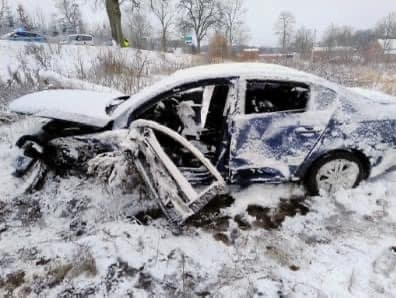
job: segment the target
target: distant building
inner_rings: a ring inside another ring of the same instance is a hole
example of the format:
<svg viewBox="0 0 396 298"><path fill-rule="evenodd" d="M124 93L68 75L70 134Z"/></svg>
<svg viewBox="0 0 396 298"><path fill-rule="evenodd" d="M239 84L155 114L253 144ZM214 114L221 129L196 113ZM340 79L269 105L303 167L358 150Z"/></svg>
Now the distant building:
<svg viewBox="0 0 396 298"><path fill-rule="evenodd" d="M295 59L294 58L298 55L297 54L293 52L291 53L263 53L259 55L259 60L263 62L272 63L278 63L282 61Z"/></svg>
<svg viewBox="0 0 396 298"><path fill-rule="evenodd" d="M396 39L378 39L377 42L379 45L384 56L384 60L389 61L396 62Z"/></svg>
<svg viewBox="0 0 396 298"><path fill-rule="evenodd" d="M360 58L358 51L354 47L346 46L339 46L329 47L319 46L315 46L312 50L312 57L314 61L327 61L335 63L347 63L359 60Z"/></svg>
<svg viewBox="0 0 396 298"><path fill-rule="evenodd" d="M239 55L239 58L243 61L255 61L259 60L260 49L258 48L245 48L244 50L243 48Z"/></svg>

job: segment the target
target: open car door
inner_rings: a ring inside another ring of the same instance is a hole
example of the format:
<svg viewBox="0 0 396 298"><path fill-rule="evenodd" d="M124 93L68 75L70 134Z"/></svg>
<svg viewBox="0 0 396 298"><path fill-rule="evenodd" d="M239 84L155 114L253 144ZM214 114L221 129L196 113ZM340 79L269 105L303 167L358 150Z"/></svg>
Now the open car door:
<svg viewBox="0 0 396 298"><path fill-rule="evenodd" d="M226 193L226 183L220 174L207 158L205 158L202 153L183 137L174 131L153 121L143 120L137 120L132 123L130 133L128 138L134 145L133 151L134 161L136 168L147 188L149 193L157 200L162 210L171 222L179 225L184 223L185 220L199 211L211 200L218 195Z"/></svg>

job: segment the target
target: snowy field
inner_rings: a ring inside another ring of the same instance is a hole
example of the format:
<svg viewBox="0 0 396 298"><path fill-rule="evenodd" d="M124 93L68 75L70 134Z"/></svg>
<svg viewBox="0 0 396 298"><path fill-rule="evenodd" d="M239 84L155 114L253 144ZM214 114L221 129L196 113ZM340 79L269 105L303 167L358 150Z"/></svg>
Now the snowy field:
<svg viewBox="0 0 396 298"><path fill-rule="evenodd" d="M21 119L0 123L0 296L29 297L61 296L152 297L396 297L396 174L391 173L374 181L365 182L357 189L340 192L331 197L307 197L298 185L265 186L258 185L243 189L234 189L231 196L217 199L198 216L189 221L180 233L176 233L158 212L150 198L144 197L140 189L136 189L133 195L126 195L115 186L111 187L96 178L51 177L40 191L31 195L22 194L22 182L11 176L13 160L19 152L14 145L17 138L36 124L37 119ZM91 53L101 49L63 48L49 55L48 69L73 78L77 77L74 58L65 58L77 52L86 51L84 61L95 56ZM7 44L0 46L0 76L5 82L12 69L20 67L17 51ZM33 69L42 69L34 58L26 67ZM161 58L150 58L152 65L158 64ZM153 67L146 77L153 77L157 68ZM174 59L182 58L168 57L167 61Z"/></svg>

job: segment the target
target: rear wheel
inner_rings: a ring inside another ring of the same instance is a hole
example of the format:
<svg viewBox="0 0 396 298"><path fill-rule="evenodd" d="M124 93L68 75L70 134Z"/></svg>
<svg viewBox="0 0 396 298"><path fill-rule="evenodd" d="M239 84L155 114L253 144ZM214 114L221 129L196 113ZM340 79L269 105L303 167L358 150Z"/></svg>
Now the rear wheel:
<svg viewBox="0 0 396 298"><path fill-rule="evenodd" d="M350 189L355 187L362 181L365 176L365 169L359 158L354 154L347 152L335 152L324 157L315 162L309 171L304 182L309 193L313 195L318 195L321 191L327 194L331 194L336 192L341 189Z"/></svg>

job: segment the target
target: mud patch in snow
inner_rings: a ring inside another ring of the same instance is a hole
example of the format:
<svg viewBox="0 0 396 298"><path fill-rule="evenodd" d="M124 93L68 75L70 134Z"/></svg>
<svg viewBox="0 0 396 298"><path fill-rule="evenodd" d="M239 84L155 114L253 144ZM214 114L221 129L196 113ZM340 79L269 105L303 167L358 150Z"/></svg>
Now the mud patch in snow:
<svg viewBox="0 0 396 298"><path fill-rule="evenodd" d="M275 208L264 207L257 205L249 205L246 211L247 211L248 215L254 217L253 226L268 229L275 229L280 227L287 217L292 217L298 214L305 215L309 212L309 208L304 202L306 199L306 197L296 197L288 199L281 198L280 201L279 206Z"/></svg>

